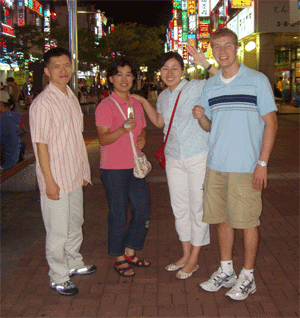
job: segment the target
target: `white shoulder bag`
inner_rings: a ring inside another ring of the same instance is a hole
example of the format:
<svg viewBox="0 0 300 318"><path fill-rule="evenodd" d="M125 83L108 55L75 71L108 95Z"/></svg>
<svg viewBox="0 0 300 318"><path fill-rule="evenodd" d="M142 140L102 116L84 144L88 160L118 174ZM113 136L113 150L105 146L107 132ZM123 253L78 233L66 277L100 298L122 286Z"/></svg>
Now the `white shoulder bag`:
<svg viewBox="0 0 300 318"><path fill-rule="evenodd" d="M134 156L135 167L133 173L136 178L142 178L146 177L149 173L151 171L152 167L151 163L147 160L146 156L142 151L140 156L137 155L136 149L132 132L130 131L129 133L131 141L132 148ZM127 118L118 103L113 97L109 96L110 99L116 104L119 109L125 120L127 120Z"/></svg>

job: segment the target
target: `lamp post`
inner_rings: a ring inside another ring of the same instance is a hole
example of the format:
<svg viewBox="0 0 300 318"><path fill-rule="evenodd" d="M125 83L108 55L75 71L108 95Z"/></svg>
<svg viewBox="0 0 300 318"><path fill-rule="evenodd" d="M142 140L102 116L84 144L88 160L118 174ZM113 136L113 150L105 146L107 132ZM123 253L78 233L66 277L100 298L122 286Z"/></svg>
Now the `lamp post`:
<svg viewBox="0 0 300 318"><path fill-rule="evenodd" d="M72 70L71 84L71 88L73 89L75 95L78 96L78 81L77 77L78 65L78 45L77 24L77 0L67 0L68 10L69 14L68 18L69 22L69 46L71 54Z"/></svg>

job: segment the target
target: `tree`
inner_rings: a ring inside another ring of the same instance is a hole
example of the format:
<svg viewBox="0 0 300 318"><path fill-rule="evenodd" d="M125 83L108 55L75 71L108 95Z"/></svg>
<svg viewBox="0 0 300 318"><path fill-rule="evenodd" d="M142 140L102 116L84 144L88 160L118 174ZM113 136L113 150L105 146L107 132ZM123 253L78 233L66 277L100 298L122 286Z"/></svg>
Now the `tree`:
<svg viewBox="0 0 300 318"><path fill-rule="evenodd" d="M28 25L22 26L14 25L14 33L15 37L10 37L7 41L8 52L4 58L5 62L10 65L16 61L20 69L23 69L25 66L26 60L27 62L31 55L37 58L41 57L41 48L43 44L43 40L41 34L38 30L36 26L32 25Z"/></svg>
<svg viewBox="0 0 300 318"><path fill-rule="evenodd" d="M163 52L163 42L162 37L165 33L165 27L149 27L142 25L138 25L135 23L128 23L124 24L119 24L115 26L115 30L109 34L101 38L99 45L99 51L101 60L107 63L118 57L126 57L132 59L136 63L137 67L144 66L148 66L148 74L152 76L158 68L158 60Z"/></svg>

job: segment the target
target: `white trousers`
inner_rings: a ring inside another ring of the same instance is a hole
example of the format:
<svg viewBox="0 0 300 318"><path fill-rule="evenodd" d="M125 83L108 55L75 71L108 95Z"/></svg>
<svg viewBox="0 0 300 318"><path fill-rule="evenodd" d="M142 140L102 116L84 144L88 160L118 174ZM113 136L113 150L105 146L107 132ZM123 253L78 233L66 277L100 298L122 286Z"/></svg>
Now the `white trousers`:
<svg viewBox="0 0 300 318"><path fill-rule="evenodd" d="M69 280L69 269L77 269L84 266L82 256L79 252L83 238L82 227L84 221L83 216L83 195L82 186L72 192L60 195L60 200L51 200L45 195L41 195L41 206L42 214L46 231L46 258L50 269L49 274L51 282L57 283L61 283Z"/></svg>
<svg viewBox="0 0 300 318"><path fill-rule="evenodd" d="M190 241L193 246L201 246L209 244L210 242L209 224L202 222L203 216L203 186L206 168L206 163L208 152L203 153L187 159L176 160L170 157L166 156L166 171L172 208L175 219L175 224L177 232L179 236L179 240L185 242Z"/></svg>

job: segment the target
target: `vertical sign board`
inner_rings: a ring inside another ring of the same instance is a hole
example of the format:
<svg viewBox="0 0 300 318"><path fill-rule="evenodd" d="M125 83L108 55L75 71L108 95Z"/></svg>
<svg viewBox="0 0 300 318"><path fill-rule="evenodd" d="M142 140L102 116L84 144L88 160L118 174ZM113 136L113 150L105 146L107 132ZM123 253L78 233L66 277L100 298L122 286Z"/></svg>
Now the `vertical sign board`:
<svg viewBox="0 0 300 318"><path fill-rule="evenodd" d="M196 5L195 0L188 0L188 13L189 17L191 15L195 15L196 13Z"/></svg>
<svg viewBox="0 0 300 318"><path fill-rule="evenodd" d="M18 26L24 26L25 24L25 17L24 2L23 0L19 0L18 3Z"/></svg>
<svg viewBox="0 0 300 318"><path fill-rule="evenodd" d="M183 43L187 43L188 24L188 20L187 11L185 10L186 11L182 11L182 41Z"/></svg>
<svg viewBox="0 0 300 318"><path fill-rule="evenodd" d="M182 0L181 4L182 10L186 11L187 9L188 11L188 6L187 1L189 0Z"/></svg>
<svg viewBox="0 0 300 318"><path fill-rule="evenodd" d="M227 28L231 30L239 36L238 33L238 16L237 14L234 18L227 23Z"/></svg>
<svg viewBox="0 0 300 318"><path fill-rule="evenodd" d="M238 15L238 38L239 40L253 33L254 33L254 6L250 7L248 7L243 9Z"/></svg>
<svg viewBox="0 0 300 318"><path fill-rule="evenodd" d="M274 0L270 1L262 1L258 2L257 19L258 23L258 30L255 32L299 32L300 30L299 25L295 25L290 23L290 2L287 0ZM299 15L298 20L299 22Z"/></svg>
<svg viewBox="0 0 300 318"><path fill-rule="evenodd" d="M178 39L177 44L178 42L178 48L182 48L182 26L178 26Z"/></svg>
<svg viewBox="0 0 300 318"><path fill-rule="evenodd" d="M201 17L208 17L210 15L209 6L209 0L199 0L198 5L198 15Z"/></svg>

